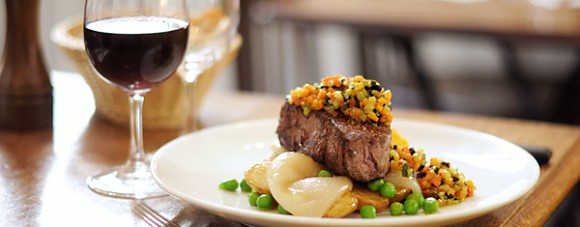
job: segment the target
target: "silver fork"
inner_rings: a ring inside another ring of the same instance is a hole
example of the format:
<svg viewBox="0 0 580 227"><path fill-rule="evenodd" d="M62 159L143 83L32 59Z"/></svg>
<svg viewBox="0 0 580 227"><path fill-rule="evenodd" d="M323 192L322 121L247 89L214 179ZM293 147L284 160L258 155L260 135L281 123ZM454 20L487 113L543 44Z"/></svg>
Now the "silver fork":
<svg viewBox="0 0 580 227"><path fill-rule="evenodd" d="M149 226L154 227L179 227L179 225L171 220L168 219L164 217L156 211L154 210L142 201L140 200L136 200L133 204L132 208L133 212L143 219Z"/></svg>

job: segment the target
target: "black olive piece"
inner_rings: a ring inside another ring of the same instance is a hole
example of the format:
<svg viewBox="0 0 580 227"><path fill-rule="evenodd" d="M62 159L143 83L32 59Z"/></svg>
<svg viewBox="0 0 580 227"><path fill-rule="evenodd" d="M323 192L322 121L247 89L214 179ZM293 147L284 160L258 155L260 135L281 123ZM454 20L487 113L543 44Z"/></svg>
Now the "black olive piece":
<svg viewBox="0 0 580 227"><path fill-rule="evenodd" d="M370 88L371 90L382 91L382 87L379 85L372 85Z"/></svg>
<svg viewBox="0 0 580 227"><path fill-rule="evenodd" d="M417 170L418 171L422 171L425 167L424 163L423 165L422 163Z"/></svg>

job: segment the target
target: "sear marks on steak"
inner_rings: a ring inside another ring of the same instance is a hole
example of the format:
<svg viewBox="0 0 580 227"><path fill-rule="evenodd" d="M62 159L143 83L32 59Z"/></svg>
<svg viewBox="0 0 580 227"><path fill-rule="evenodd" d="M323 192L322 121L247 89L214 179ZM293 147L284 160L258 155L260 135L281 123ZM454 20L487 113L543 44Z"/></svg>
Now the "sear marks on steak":
<svg viewBox="0 0 580 227"><path fill-rule="evenodd" d="M356 122L349 118L341 116L334 116L324 111L312 111L308 116L304 115L301 107L286 103L281 110L277 133L281 145L290 151L300 152L310 156L315 160L325 165L328 170L336 174L347 176L356 181L367 182L374 179L383 178L389 170L389 156L388 151L391 141L391 133L390 126L371 123Z"/></svg>

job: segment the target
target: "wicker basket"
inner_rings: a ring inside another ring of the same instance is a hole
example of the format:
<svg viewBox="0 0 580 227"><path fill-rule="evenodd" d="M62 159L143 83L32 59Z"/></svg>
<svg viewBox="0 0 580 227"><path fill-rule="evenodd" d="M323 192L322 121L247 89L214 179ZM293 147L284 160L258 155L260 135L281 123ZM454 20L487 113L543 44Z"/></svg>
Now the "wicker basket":
<svg viewBox="0 0 580 227"><path fill-rule="evenodd" d="M76 18L71 18L57 24L52 31L52 39L74 63L93 92L96 108L96 115L119 126L129 127L130 112L127 94L120 89L101 80L91 66L84 48L82 19ZM182 78L183 70L178 70L172 77L146 94L143 110L143 128L148 129L177 129L182 128L186 116L185 109L184 89L185 83ZM204 97L218 75L237 55L242 43L242 39L239 35L233 42L227 55L199 76L194 86L194 113L198 113Z"/></svg>

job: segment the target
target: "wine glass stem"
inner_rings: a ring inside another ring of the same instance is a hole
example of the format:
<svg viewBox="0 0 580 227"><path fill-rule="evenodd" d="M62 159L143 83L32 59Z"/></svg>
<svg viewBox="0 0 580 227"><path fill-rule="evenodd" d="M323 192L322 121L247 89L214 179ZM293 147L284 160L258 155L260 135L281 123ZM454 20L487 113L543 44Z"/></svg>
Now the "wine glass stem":
<svg viewBox="0 0 580 227"><path fill-rule="evenodd" d="M197 129L197 117L194 108L195 97L194 96L195 84L195 80L191 82L186 82L185 86L186 108L186 121L184 129L184 133L186 133L194 131ZM189 72L187 73L191 73L193 72Z"/></svg>
<svg viewBox="0 0 580 227"><path fill-rule="evenodd" d="M143 143L142 114L142 109L143 105L144 97L141 93L134 93L129 95L129 99L131 110L130 120L131 122L131 150L129 155L128 164L134 168L139 168L139 166L147 166L141 164L145 163L145 155Z"/></svg>

